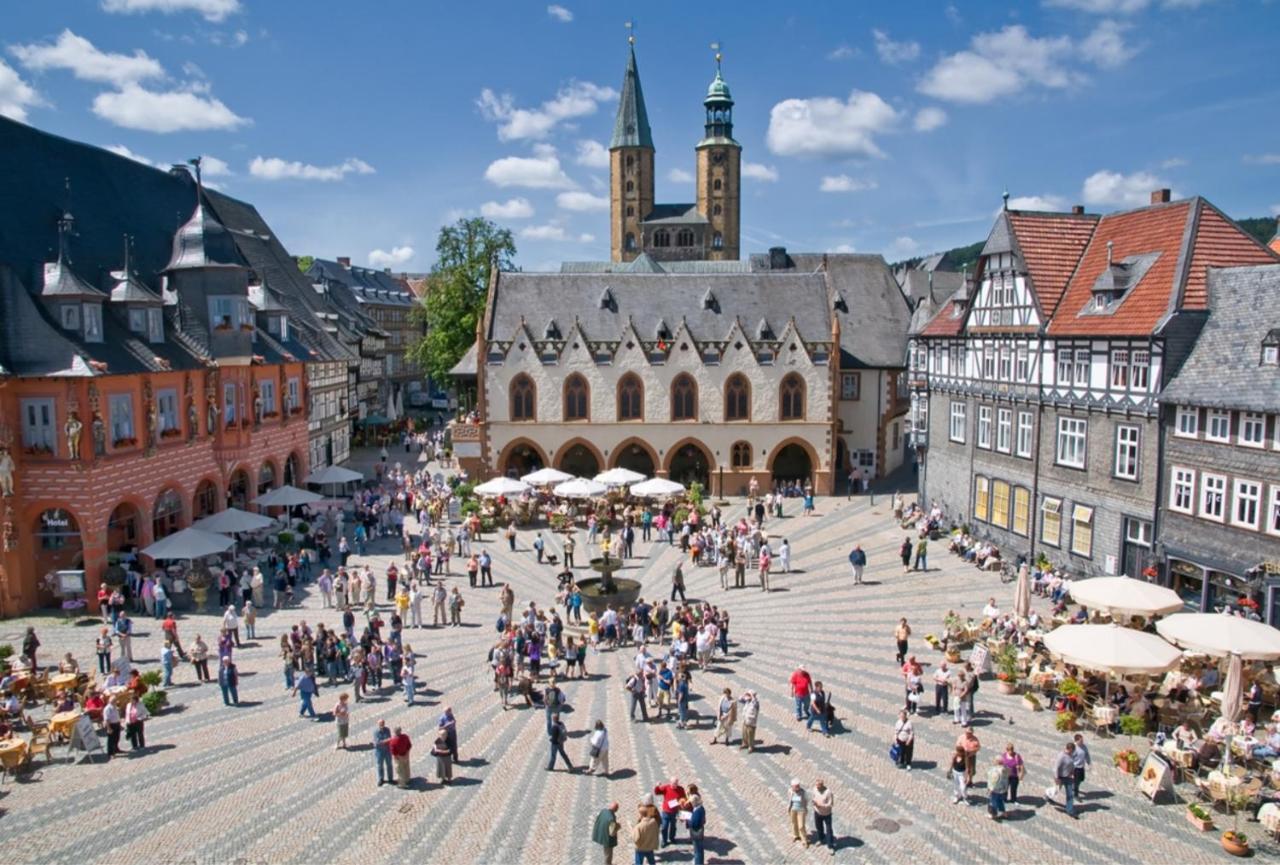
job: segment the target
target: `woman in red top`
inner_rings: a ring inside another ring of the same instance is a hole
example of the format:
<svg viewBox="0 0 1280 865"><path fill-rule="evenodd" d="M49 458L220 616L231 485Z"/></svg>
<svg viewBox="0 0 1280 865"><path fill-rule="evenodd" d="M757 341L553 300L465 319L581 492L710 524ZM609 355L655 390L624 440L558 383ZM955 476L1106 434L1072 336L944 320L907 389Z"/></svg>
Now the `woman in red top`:
<svg viewBox="0 0 1280 865"><path fill-rule="evenodd" d="M100 585L97 595L97 599L100 609L102 620L106 624L110 619L110 601L111 593L105 583Z"/></svg>

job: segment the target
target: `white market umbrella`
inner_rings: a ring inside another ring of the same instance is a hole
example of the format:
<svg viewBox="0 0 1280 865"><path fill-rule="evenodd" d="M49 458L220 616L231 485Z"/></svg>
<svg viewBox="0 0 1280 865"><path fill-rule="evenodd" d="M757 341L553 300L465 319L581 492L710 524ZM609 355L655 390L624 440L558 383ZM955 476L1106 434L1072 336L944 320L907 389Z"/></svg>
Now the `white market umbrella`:
<svg viewBox="0 0 1280 865"><path fill-rule="evenodd" d="M1156 674L1165 672L1179 662L1182 656L1179 650L1156 635L1111 624L1066 624L1058 627L1044 638L1044 643L1049 652L1067 663L1087 669L1119 676L1134 674Z"/></svg>
<svg viewBox="0 0 1280 865"><path fill-rule="evenodd" d="M194 523L192 527L198 530L222 534L226 534L255 531L275 524L275 519L234 508L228 508L219 512L199 520Z"/></svg>
<svg viewBox="0 0 1280 865"><path fill-rule="evenodd" d="M504 477L499 477L475 486L474 492L483 496L508 496L517 495L528 491L529 485L522 481Z"/></svg>
<svg viewBox="0 0 1280 865"><path fill-rule="evenodd" d="M655 478L631 485L630 492L633 496L644 497L661 497L677 495L686 491L684 485L665 478Z"/></svg>
<svg viewBox="0 0 1280 865"><path fill-rule="evenodd" d="M255 499L252 503L260 507L290 507L317 503L324 500L322 496L316 493L294 487L289 484L281 487L274 489Z"/></svg>
<svg viewBox="0 0 1280 865"><path fill-rule="evenodd" d="M1030 616L1031 598L1029 584L1029 568L1025 562L1018 569L1013 606L1014 615L1021 619L1026 619Z"/></svg>
<svg viewBox="0 0 1280 865"><path fill-rule="evenodd" d="M1073 582L1070 591L1072 600L1090 609L1108 613L1149 617L1153 615L1177 612L1185 607L1183 599L1173 590L1140 580L1127 577L1097 577Z"/></svg>
<svg viewBox="0 0 1280 865"><path fill-rule="evenodd" d="M1280 631L1266 624L1235 616L1213 613L1178 613L1156 622L1156 629L1161 636L1181 647L1215 657L1235 655L1247 660L1280 660Z"/></svg>
<svg viewBox="0 0 1280 865"><path fill-rule="evenodd" d="M541 486L565 482L573 479L574 475L552 468L543 468L525 475L519 479L532 486Z"/></svg>
<svg viewBox="0 0 1280 865"><path fill-rule="evenodd" d="M306 483L321 485L340 484L363 480L364 476L359 472L338 466L331 465L310 474L306 479Z"/></svg>
<svg viewBox="0 0 1280 865"><path fill-rule="evenodd" d="M646 479L646 475L621 467L616 467L596 475L594 479L596 482L610 486L619 486L637 483Z"/></svg>
<svg viewBox="0 0 1280 865"><path fill-rule="evenodd" d="M553 489L553 493L558 496L568 498L591 498L603 495L608 491L608 487L603 483L583 478L575 478L558 485Z"/></svg>
<svg viewBox="0 0 1280 865"><path fill-rule="evenodd" d="M170 535L154 543L142 550L141 554L157 560L180 559L185 560L201 558L223 552L233 546L234 541L227 536L194 528L187 528Z"/></svg>

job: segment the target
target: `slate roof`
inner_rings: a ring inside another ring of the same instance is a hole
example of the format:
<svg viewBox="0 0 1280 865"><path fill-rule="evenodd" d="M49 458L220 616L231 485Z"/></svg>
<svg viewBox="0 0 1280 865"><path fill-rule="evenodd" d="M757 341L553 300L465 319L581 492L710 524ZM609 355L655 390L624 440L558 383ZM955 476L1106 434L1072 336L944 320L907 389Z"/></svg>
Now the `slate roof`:
<svg viewBox="0 0 1280 865"><path fill-rule="evenodd" d="M357 266L347 267L336 261L315 259L307 274L313 281L337 282L346 287L356 302L400 306L412 306L415 302L415 298L407 283L385 271Z"/></svg>
<svg viewBox="0 0 1280 865"><path fill-rule="evenodd" d="M478 356L477 343L473 342L466 352L454 367L450 369L449 374L454 377L464 378L469 377L474 377L478 374L477 354Z"/></svg>
<svg viewBox="0 0 1280 865"><path fill-rule="evenodd" d="M1199 197L1103 216L1098 223L1047 329L1050 336L1095 335L1149 335L1156 332L1168 314L1177 309L1204 310L1208 302L1206 271L1208 267L1272 263L1278 258L1203 199ZM1106 314L1092 314L1093 288L1108 265L1108 242L1113 261L1156 255L1145 273Z"/></svg>
<svg viewBox="0 0 1280 865"><path fill-rule="evenodd" d="M630 262L592 261L562 262L560 273L628 273L644 271L678 274L714 274L749 273L753 270L751 262L747 260L730 260L720 261L686 260L656 262L646 253L642 253ZM637 265L644 258L645 264Z"/></svg>
<svg viewBox="0 0 1280 865"><path fill-rule="evenodd" d="M671 225L684 224L707 224L708 220L697 208L696 204L679 203L677 204L655 204L652 211L642 220L643 224Z"/></svg>
<svg viewBox="0 0 1280 865"><path fill-rule="evenodd" d="M1263 340L1280 326L1280 264L1208 270L1207 281L1210 314L1195 346L1177 374L1161 393L1160 402L1167 404L1185 404L1268 413L1280 412L1280 368L1261 365Z"/></svg>
<svg viewBox="0 0 1280 865"><path fill-rule="evenodd" d="M654 147L639 77L633 44L630 49L613 133L609 147L611 149L622 147Z"/></svg>

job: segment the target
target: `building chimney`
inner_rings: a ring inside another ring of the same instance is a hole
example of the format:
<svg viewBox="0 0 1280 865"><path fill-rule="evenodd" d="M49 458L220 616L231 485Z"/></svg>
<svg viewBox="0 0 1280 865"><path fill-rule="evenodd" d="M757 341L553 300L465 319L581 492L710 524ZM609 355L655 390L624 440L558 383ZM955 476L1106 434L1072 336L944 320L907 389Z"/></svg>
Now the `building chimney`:
<svg viewBox="0 0 1280 865"><path fill-rule="evenodd" d="M1151 204L1167 203L1171 201L1171 190L1167 188L1162 188L1152 191L1150 200Z"/></svg>
<svg viewBox="0 0 1280 865"><path fill-rule="evenodd" d="M787 268L787 253L785 247L771 247L768 251L771 270L782 270Z"/></svg>
<svg viewBox="0 0 1280 865"><path fill-rule="evenodd" d="M351 261L350 257L338 257L336 260L338 264L342 267L346 269L351 269Z"/></svg>
<svg viewBox="0 0 1280 865"><path fill-rule="evenodd" d="M1074 215L1083 215L1085 211L1083 205L1073 205L1071 212Z"/></svg>

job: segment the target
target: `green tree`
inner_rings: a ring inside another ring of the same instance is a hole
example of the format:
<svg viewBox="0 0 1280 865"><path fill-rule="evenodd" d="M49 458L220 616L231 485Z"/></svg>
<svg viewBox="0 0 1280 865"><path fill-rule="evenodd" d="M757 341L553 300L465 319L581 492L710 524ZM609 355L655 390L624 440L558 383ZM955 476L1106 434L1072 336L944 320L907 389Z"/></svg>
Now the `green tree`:
<svg viewBox="0 0 1280 865"><path fill-rule="evenodd" d="M477 322L483 314L492 267L496 264L502 270L512 270L516 250L512 233L483 218L462 219L441 229L437 245L437 260L429 277L423 301L414 311L415 320L424 326L425 333L411 352L421 368L437 382L446 381L450 370L474 343Z"/></svg>
<svg viewBox="0 0 1280 865"><path fill-rule="evenodd" d="M314 256L306 255L296 256L296 262L298 267L301 272L305 273L310 269L314 262Z"/></svg>

